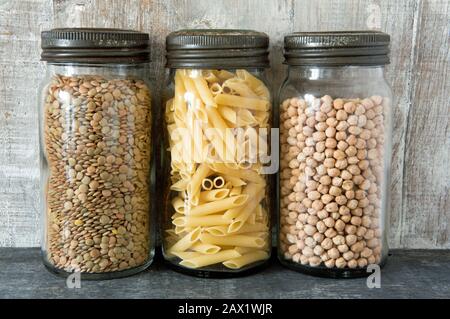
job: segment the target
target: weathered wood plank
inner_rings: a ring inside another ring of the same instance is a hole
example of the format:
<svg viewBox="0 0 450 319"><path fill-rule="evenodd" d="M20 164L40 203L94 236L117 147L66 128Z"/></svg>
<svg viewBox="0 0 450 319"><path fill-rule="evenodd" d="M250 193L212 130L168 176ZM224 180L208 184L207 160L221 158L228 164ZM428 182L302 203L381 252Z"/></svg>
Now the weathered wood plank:
<svg viewBox="0 0 450 319"><path fill-rule="evenodd" d="M405 170L404 182L402 231L401 246L430 248L435 247L450 247L450 105L449 101L450 81L448 76L450 52L449 47L448 18L450 14L450 3L446 1L420 1L416 55L413 68L414 78L412 97L412 106L409 112L406 140L404 172Z"/></svg>
<svg viewBox="0 0 450 319"><path fill-rule="evenodd" d="M381 1L375 2L367 0L322 0L320 1L297 1L295 9L295 31L357 30L374 29L384 31L391 35L391 64L387 66L387 78L393 89L394 102L393 109L393 155L391 165L391 184L390 188L391 198L390 223L390 247L409 247L410 243L401 243L400 239L402 231L402 201L403 169L407 115L410 105L412 53L415 34L414 30L416 18L417 1Z"/></svg>
<svg viewBox="0 0 450 319"><path fill-rule="evenodd" d="M346 298L350 299L371 298L448 298L450 289L450 251L422 250L394 250L385 267L381 271L381 288L368 289L365 278L347 280L340 280L315 277L295 272L285 268L275 261L265 270L251 276L226 280L194 278L174 272L163 265L159 257L147 271L134 276L118 280L98 281L81 281L81 289L68 289L65 279L56 276L47 271L42 264L38 249L23 249L1 248L0 253L0 298L85 298L89 299L104 298L175 298L179 299L194 298L249 298L254 299L273 298L277 299L318 298Z"/></svg>
<svg viewBox="0 0 450 319"><path fill-rule="evenodd" d="M38 140L38 107L37 94L39 84L45 73L43 65L39 63L40 55L40 31L51 27L52 15L51 1L43 0L34 0L30 1L1 1L0 6L0 158L0 246L33 246L38 245L40 236L38 208L39 200L39 163Z"/></svg>
<svg viewBox="0 0 450 319"><path fill-rule="evenodd" d="M387 69L388 81L392 84L395 98L391 193L392 197L390 242L392 247L450 247L449 168L448 97L448 37L447 30L448 2L441 0L414 0L410 1L328 0L311 1L301 0L233 0L212 2L207 0L28 0L24 1L2 0L0 4L0 145L0 246L34 246L39 244L39 178L37 140L37 88L44 71L43 64L39 63L39 38L41 30L56 27L82 26L87 27L111 27L135 29L151 33L152 49L151 79L154 84L154 107L159 108L160 93L164 85L164 39L169 32L181 28L246 28L264 31L271 37L271 59L273 67L268 77L277 89L284 76L285 67L281 65L283 35L292 31L365 29L370 28L380 29L392 34L391 63Z"/></svg>

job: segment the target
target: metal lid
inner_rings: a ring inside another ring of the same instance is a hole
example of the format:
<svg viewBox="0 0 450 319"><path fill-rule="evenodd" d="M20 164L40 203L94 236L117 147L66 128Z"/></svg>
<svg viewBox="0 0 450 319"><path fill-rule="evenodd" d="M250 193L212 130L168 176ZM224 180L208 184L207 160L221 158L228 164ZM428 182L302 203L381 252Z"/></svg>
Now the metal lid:
<svg viewBox="0 0 450 319"><path fill-rule="evenodd" d="M61 28L41 32L42 43L41 46L43 50L41 56L41 60L56 63L82 63L91 64L114 63L142 63L150 61L149 34L131 30L92 28Z"/></svg>
<svg viewBox="0 0 450 319"><path fill-rule="evenodd" d="M389 64L389 50L390 36L386 33L375 31L333 31L329 32L298 32L287 35L284 39L285 57L286 63L290 65L306 65L329 66L356 65L382 65Z"/></svg>
<svg viewBox="0 0 450 319"><path fill-rule="evenodd" d="M170 33L166 39L167 63L167 67L174 68L226 68L249 67L269 67L268 51L269 41L267 34L250 30L218 29L186 29Z"/></svg>

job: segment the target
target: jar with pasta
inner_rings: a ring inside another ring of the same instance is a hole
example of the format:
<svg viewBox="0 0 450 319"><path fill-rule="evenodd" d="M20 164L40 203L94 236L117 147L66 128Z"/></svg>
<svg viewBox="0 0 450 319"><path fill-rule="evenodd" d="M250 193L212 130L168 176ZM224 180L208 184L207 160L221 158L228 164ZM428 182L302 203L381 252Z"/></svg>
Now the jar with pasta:
<svg viewBox="0 0 450 319"><path fill-rule="evenodd" d="M389 34L372 31L357 31L353 32L329 32L295 33L285 37L285 56L288 67L288 75L280 91L280 166L279 181L280 185L279 258L284 265L297 270L319 276L340 277L366 276L384 264L388 253L387 240L387 227L389 199L389 178L391 151L391 90L384 77L384 66L389 63Z"/></svg>
<svg viewBox="0 0 450 319"><path fill-rule="evenodd" d="M40 112L41 179L41 207L44 225L43 230L42 250L44 263L50 271L66 276L77 271L84 279L106 279L127 276L143 270L152 262L154 249L153 224L151 217L151 190L150 177L152 148L151 141L151 95L148 82L149 34L128 30L75 28L71 29L55 29L42 32L42 60L47 61L47 72L41 87Z"/></svg>
<svg viewBox="0 0 450 319"><path fill-rule="evenodd" d="M264 78L264 69L268 67L268 36L262 33L243 30L183 30L170 34L167 38L167 63L169 70L168 88L165 94L165 161L167 173L162 229L164 257L175 270L189 274L206 277L221 277L247 274L264 266L270 257L271 245L270 220L270 169L270 147L271 95Z"/></svg>

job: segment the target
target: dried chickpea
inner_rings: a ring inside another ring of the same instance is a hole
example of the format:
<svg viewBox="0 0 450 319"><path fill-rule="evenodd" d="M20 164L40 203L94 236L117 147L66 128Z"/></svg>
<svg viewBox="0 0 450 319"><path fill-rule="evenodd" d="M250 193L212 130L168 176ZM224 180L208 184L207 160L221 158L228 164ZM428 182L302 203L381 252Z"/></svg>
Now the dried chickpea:
<svg viewBox="0 0 450 319"><path fill-rule="evenodd" d="M383 129L383 98L379 96L361 99L353 99L333 98L326 95L321 98L306 102L302 97L284 100L280 107L281 147L281 197L280 202L281 222L280 247L285 258L299 264L315 267L322 264L329 268L363 268L370 264L381 260L381 231L379 218L381 205L379 188L382 169L381 157L384 142Z"/></svg>

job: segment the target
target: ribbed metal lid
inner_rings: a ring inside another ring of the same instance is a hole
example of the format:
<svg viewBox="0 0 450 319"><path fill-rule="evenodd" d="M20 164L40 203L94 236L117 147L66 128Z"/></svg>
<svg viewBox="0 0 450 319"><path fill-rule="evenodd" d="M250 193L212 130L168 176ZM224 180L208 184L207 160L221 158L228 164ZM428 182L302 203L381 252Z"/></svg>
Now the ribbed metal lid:
<svg viewBox="0 0 450 319"><path fill-rule="evenodd" d="M265 33L248 30L224 29L187 29L170 33L166 38L167 66L171 68L225 68L248 67L269 67L268 51L269 39Z"/></svg>
<svg viewBox="0 0 450 319"><path fill-rule="evenodd" d="M386 33L375 31L334 31L330 32L298 32L287 35L284 39L285 54L286 63L290 65L317 65L330 66L353 65L383 65L389 63L389 50L390 36Z"/></svg>
<svg viewBox="0 0 450 319"><path fill-rule="evenodd" d="M41 46L43 50L41 56L41 60L56 63L85 63L89 64L106 63L141 63L148 62L150 57L149 34L131 30L92 28L61 28L41 32L42 43Z"/></svg>

